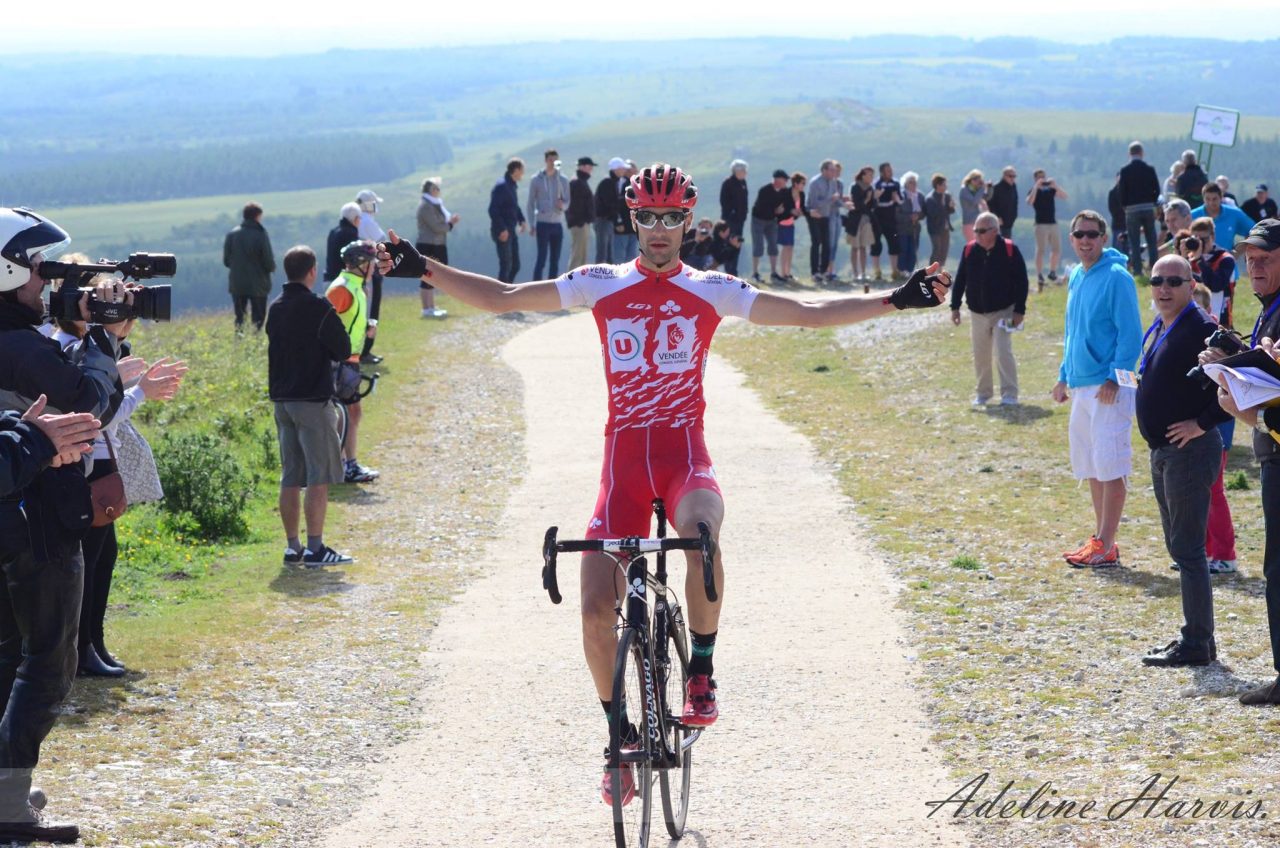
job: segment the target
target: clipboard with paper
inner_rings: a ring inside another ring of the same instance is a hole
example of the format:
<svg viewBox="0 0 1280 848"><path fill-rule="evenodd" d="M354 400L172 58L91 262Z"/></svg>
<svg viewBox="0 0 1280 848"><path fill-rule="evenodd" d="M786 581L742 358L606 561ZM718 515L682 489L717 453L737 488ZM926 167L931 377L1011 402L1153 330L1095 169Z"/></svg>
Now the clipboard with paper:
<svg viewBox="0 0 1280 848"><path fill-rule="evenodd" d="M1225 379L1226 387L1237 407L1242 410L1260 406L1269 406L1280 404L1280 365L1262 349L1254 349L1202 366L1205 375L1216 380L1219 374Z"/></svg>

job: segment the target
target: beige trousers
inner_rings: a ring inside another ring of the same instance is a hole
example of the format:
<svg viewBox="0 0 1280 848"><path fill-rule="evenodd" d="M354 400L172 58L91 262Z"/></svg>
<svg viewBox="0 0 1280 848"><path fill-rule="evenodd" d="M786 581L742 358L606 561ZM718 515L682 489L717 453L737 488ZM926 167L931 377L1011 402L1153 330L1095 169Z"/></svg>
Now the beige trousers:
<svg viewBox="0 0 1280 848"><path fill-rule="evenodd" d="M994 346L1002 400L1014 401L1018 399L1017 371L1012 348L1012 334L996 325L1002 319L1011 322L1013 315L1013 306L1001 310L983 314L970 312L972 345L977 382L975 395L979 399L985 401L993 396L992 352Z"/></svg>
<svg viewBox="0 0 1280 848"><path fill-rule="evenodd" d="M584 225L569 228L571 239L571 251L568 269L572 270L587 264L588 242L589 225Z"/></svg>

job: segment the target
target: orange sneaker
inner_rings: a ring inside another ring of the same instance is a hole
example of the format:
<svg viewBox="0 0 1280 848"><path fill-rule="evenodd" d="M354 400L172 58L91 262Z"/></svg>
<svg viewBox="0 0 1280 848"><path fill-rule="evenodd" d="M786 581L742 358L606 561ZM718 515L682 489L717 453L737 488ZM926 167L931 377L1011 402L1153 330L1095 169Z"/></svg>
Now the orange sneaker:
<svg viewBox="0 0 1280 848"><path fill-rule="evenodd" d="M1083 556L1101 549L1101 543L1096 536L1091 535L1088 540L1079 547L1071 551L1063 552L1063 558L1070 562L1073 558Z"/></svg>
<svg viewBox="0 0 1280 848"><path fill-rule="evenodd" d="M683 724L692 727L708 727L718 719L718 706L715 693L716 683L709 675L695 675L690 676L686 685L686 697L682 717Z"/></svg>
<svg viewBox="0 0 1280 848"><path fill-rule="evenodd" d="M1077 557L1069 557L1067 561L1075 568L1112 568L1120 565L1118 545L1113 544L1109 551L1103 552L1100 545L1093 551Z"/></svg>

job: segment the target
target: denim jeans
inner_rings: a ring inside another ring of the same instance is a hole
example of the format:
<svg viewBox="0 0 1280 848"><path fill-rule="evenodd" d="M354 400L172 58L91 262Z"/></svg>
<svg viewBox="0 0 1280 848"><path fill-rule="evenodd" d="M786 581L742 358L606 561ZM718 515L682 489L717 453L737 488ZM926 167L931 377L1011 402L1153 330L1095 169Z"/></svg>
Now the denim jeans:
<svg viewBox="0 0 1280 848"><path fill-rule="evenodd" d="M77 640L83 585L83 560L78 549L44 562L38 562L29 549L0 556L0 702L5 704L0 726L0 821L14 821L25 809L33 770L38 763L39 749L55 722L61 704L71 690L78 663Z"/></svg>
<svg viewBox="0 0 1280 848"><path fill-rule="evenodd" d="M827 218L807 218L811 243L810 254L810 266L811 274L815 276L824 273L830 259L830 233Z"/></svg>
<svg viewBox="0 0 1280 848"><path fill-rule="evenodd" d="M838 268L837 255L841 237L842 227L842 222L839 214L830 216L827 220L828 228L828 238L829 252L828 263L831 267L833 273L838 273Z"/></svg>
<svg viewBox="0 0 1280 848"><path fill-rule="evenodd" d="M908 226L898 231L898 251L897 268L904 273L909 274L915 269L919 239L919 224Z"/></svg>
<svg viewBox="0 0 1280 848"><path fill-rule="evenodd" d="M1180 583L1185 624L1182 629L1182 640L1191 648L1207 647L1214 631L1212 589L1205 550L1205 540L1211 488L1220 466L1222 451L1221 437L1215 428L1180 448L1170 445L1151 451L1151 471L1154 490L1161 518L1167 551L1180 568Z"/></svg>
<svg viewBox="0 0 1280 848"><path fill-rule="evenodd" d="M613 230L612 221L608 219L597 219L594 223L594 228L596 243L595 256L594 260L595 264L608 264L612 263Z"/></svg>
<svg viewBox="0 0 1280 848"><path fill-rule="evenodd" d="M532 280L538 280L555 278L558 274L558 268L561 249L564 236L564 229L561 224L552 222L536 222L535 227L537 250ZM548 260L549 253L549 266L547 278L542 275Z"/></svg>
<svg viewBox="0 0 1280 848"><path fill-rule="evenodd" d="M1131 208L1126 208L1125 213L1129 258L1135 274L1142 270L1141 237L1144 233L1146 239L1149 259L1148 270L1156 263L1158 247L1157 242L1154 207L1144 208Z"/></svg>
<svg viewBox="0 0 1280 848"><path fill-rule="evenodd" d="M1263 571L1266 585L1265 596L1274 667L1280 673L1280 462L1267 462L1261 464L1261 492L1265 531L1265 541L1263 559Z"/></svg>
<svg viewBox="0 0 1280 848"><path fill-rule="evenodd" d="M505 283L513 283L520 269L518 234L516 230L507 230L508 236L505 241L499 240L499 232L490 232L495 245L499 265L498 280Z"/></svg>
<svg viewBox="0 0 1280 848"><path fill-rule="evenodd" d="M638 236L632 233L622 234L614 232L612 242L612 263L617 264L622 264L636 259L638 255Z"/></svg>

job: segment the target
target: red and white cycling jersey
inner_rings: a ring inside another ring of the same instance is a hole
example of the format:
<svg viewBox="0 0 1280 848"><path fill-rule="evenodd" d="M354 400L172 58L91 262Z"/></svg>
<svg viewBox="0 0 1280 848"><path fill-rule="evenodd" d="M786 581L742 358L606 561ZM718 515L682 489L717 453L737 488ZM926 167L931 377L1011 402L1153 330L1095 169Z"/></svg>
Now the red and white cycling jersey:
<svg viewBox="0 0 1280 848"><path fill-rule="evenodd" d="M637 260L623 265L591 265L572 270L556 280L563 307L590 306L599 330L609 395L609 416L605 434L632 428L657 427L674 428L701 427L705 405L702 383L711 339L723 316L747 317L758 292L753 286L726 274L693 270L682 263L675 271L658 274L641 266Z"/></svg>

